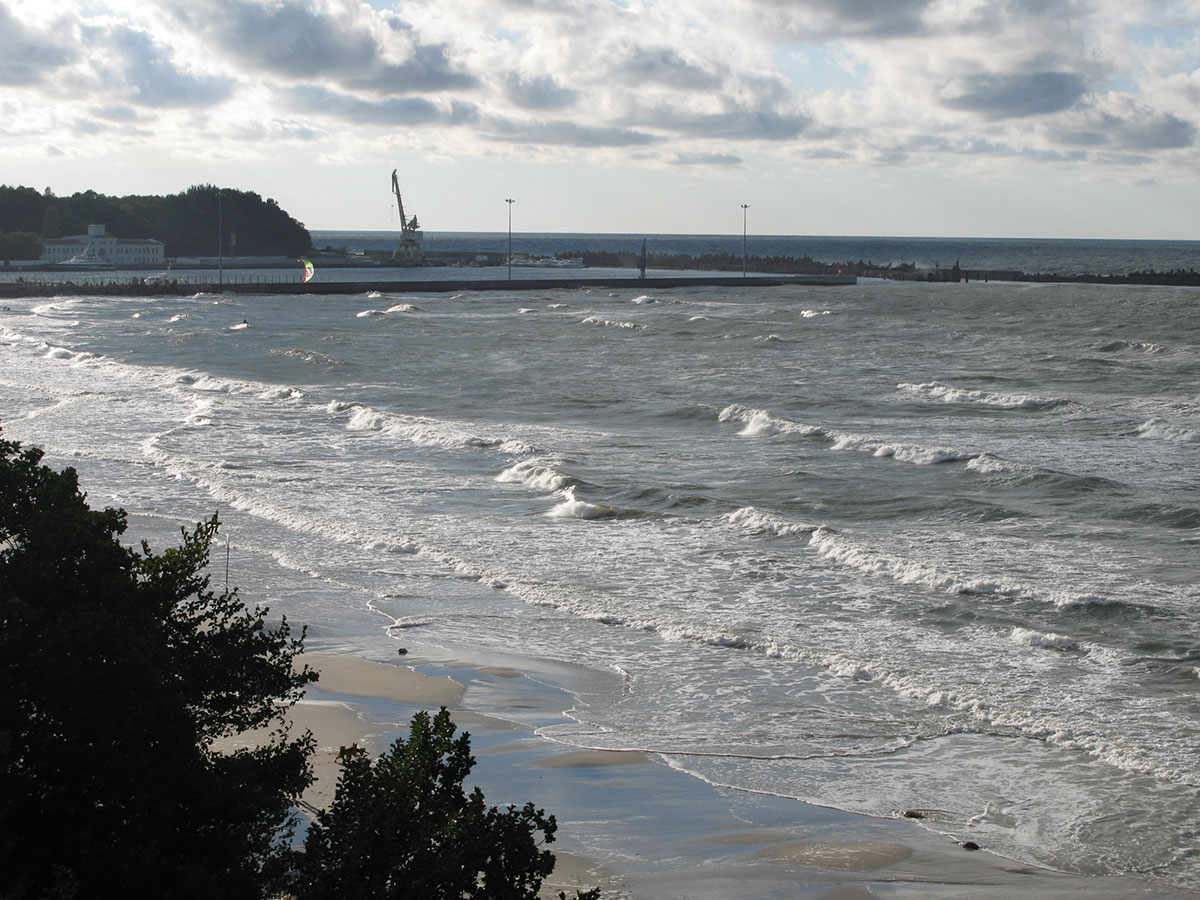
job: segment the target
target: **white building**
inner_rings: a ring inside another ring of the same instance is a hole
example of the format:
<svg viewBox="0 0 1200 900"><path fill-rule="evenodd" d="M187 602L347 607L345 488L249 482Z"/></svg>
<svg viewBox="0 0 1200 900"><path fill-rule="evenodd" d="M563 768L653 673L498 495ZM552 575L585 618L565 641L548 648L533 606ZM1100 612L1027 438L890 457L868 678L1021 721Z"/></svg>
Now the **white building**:
<svg viewBox="0 0 1200 900"><path fill-rule="evenodd" d="M151 267L164 265L165 259L164 243L150 239L122 239L105 233L105 225L89 225L87 234L42 240L44 249L41 261L47 263L59 263L72 262L133 267L145 266Z"/></svg>

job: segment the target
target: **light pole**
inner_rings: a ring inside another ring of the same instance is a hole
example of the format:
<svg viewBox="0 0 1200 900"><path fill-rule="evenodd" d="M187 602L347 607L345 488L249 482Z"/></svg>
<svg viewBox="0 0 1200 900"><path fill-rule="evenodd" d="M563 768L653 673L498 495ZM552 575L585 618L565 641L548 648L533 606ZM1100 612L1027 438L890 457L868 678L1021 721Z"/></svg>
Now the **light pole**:
<svg viewBox="0 0 1200 900"><path fill-rule="evenodd" d="M745 279L747 272L747 216L748 204L740 204L743 211L743 276Z"/></svg>
<svg viewBox="0 0 1200 900"><path fill-rule="evenodd" d="M223 196L222 189L218 188L218 233L217 237L218 263L219 285L223 287L223 255L222 251L223 233Z"/></svg>
<svg viewBox="0 0 1200 900"><path fill-rule="evenodd" d="M508 279L511 280L512 250L512 205L515 201L510 198L505 201L508 206L508 252L507 256L508 274Z"/></svg>

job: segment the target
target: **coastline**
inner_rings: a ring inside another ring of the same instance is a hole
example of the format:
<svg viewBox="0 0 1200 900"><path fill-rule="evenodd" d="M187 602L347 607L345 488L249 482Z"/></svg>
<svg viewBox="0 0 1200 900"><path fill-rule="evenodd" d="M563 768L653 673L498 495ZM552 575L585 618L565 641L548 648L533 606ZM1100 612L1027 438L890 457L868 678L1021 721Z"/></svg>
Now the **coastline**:
<svg viewBox="0 0 1200 900"><path fill-rule="evenodd" d="M375 755L404 733L414 711L447 706L459 730L469 732L476 766L467 782L481 786L489 806L532 801L556 816L560 829L552 848L559 863L541 891L545 898L599 886L603 897L636 900L805 897L823 900L866 900L880 890L895 898L1077 898L1194 897L1136 877L1086 876L1054 872L960 846L952 836L934 833L905 818L880 819L709 785L652 754L636 751L597 751L554 742L537 735L537 724L560 721L571 705L570 693L554 681L586 676L551 661L514 658L462 660L433 646L387 661L330 650L312 650L300 658L323 676L291 713L294 727L312 729L319 744L313 761L318 780L303 799L310 811L329 803L337 781L337 749L356 742Z"/></svg>

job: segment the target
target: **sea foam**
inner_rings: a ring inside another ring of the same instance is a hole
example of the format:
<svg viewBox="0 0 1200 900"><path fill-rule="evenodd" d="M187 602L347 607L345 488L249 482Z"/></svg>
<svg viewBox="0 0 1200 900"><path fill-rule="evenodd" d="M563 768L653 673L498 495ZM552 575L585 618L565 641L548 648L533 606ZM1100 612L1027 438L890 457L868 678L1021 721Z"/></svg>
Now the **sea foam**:
<svg viewBox="0 0 1200 900"><path fill-rule="evenodd" d="M1189 444L1200 443L1200 429L1189 428L1173 424L1161 418L1155 418L1139 425L1136 431L1139 437L1166 441L1174 443Z"/></svg>
<svg viewBox="0 0 1200 900"><path fill-rule="evenodd" d="M1021 409L1028 410L1048 409L1068 403L1064 400L1023 394L1008 394L957 388L938 382L927 382L923 383L899 383L897 389L922 399L951 404L973 404L1015 410Z"/></svg>

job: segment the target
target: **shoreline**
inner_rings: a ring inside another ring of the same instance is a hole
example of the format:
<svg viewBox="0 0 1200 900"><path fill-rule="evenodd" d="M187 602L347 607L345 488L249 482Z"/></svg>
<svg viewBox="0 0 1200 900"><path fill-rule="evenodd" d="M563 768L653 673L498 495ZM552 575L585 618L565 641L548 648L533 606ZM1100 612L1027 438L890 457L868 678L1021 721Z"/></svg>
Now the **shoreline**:
<svg viewBox="0 0 1200 900"><path fill-rule="evenodd" d="M604 898L718 900L733 896L865 900L878 888L897 898L1075 898L1196 897L1134 876L1090 876L1056 872L957 845L953 838L929 830L906 818L880 819L711 785L656 755L637 751L592 750L547 739L537 733L538 724L560 721L572 703L570 691L552 683L557 662L516 658L463 660L438 648L413 648L410 656L384 661L328 650L309 650L300 659L323 675L291 713L295 727L312 729L319 743L313 762L318 779L303 800L311 811L329 803L337 781L337 749L357 742L375 756L406 730L414 712L446 705L460 731L469 731L475 764L467 785L479 784L489 806L532 801L557 817L560 831L551 849L560 861L542 889L543 898L599 886Z"/></svg>

